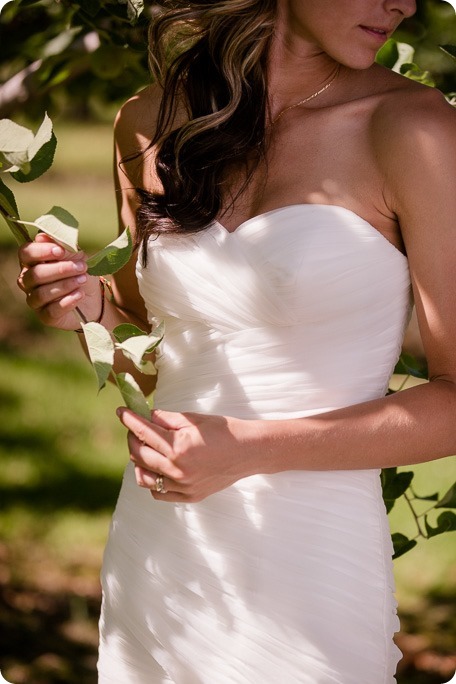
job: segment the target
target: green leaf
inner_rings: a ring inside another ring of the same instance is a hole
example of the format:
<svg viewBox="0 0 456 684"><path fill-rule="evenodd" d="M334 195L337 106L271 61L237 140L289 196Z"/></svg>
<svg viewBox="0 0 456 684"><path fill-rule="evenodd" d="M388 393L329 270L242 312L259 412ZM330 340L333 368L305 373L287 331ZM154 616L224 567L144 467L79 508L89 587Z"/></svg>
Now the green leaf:
<svg viewBox="0 0 456 684"><path fill-rule="evenodd" d="M114 343L109 333L105 327L100 324L93 322L82 324L82 327L90 359L98 379L98 385L99 391L104 387L111 372L114 361Z"/></svg>
<svg viewBox="0 0 456 684"><path fill-rule="evenodd" d="M40 149L30 162L28 174L20 170L11 174L14 179L19 182L24 183L32 181L44 174L51 166L53 162L57 144L57 140L53 132L50 139Z"/></svg>
<svg viewBox="0 0 456 684"><path fill-rule="evenodd" d="M135 325L129 323L125 323L119 325L114 328L112 332L117 341L121 343L133 336L140 336L147 335L146 331L144 331Z"/></svg>
<svg viewBox="0 0 456 684"><path fill-rule="evenodd" d="M456 45L446 44L445 45L441 45L439 46L442 51L443 51L451 57L456 60Z"/></svg>
<svg viewBox="0 0 456 684"><path fill-rule="evenodd" d="M389 39L380 49L377 53L376 58L376 62L388 68L392 69L396 63L399 57L399 53L397 43L394 39Z"/></svg>
<svg viewBox="0 0 456 684"><path fill-rule="evenodd" d="M134 335L115 345L117 349L122 351L125 356L133 362L137 369L146 374L151 375L156 375L156 370L152 361L143 361L143 358L146 353L151 353L157 346L163 338L163 326L159 326L157 330L147 335Z"/></svg>
<svg viewBox="0 0 456 684"><path fill-rule="evenodd" d="M454 483L442 498L438 502L435 506L435 508L456 508L456 483Z"/></svg>
<svg viewBox="0 0 456 684"><path fill-rule="evenodd" d="M448 532L452 531L456 531L456 515L451 511L445 511L438 516L437 523L437 527L432 527L428 521L427 516L425 516L425 525L427 533L429 538Z"/></svg>
<svg viewBox="0 0 456 684"><path fill-rule="evenodd" d="M31 240L30 236L25 228L21 224L14 220L18 215L18 211L13 192L0 180L0 212L16 240L20 245Z"/></svg>
<svg viewBox="0 0 456 684"><path fill-rule="evenodd" d="M417 543L416 540L410 540L404 535L400 533L392 533L392 539L394 551L393 560L401 556L416 546Z"/></svg>
<svg viewBox="0 0 456 684"><path fill-rule="evenodd" d="M382 470L381 479L384 501L388 514L393 507L395 502L408 488L415 474L411 471L397 473L397 468L388 468Z"/></svg>
<svg viewBox="0 0 456 684"><path fill-rule="evenodd" d="M129 260L133 250L133 246L130 231L128 227L118 238L87 260L88 273L92 275L106 275L114 273L124 266Z"/></svg>
<svg viewBox="0 0 456 684"><path fill-rule="evenodd" d="M400 356L395 368L395 373L405 375L410 375L417 378L426 379L428 378L428 373L426 363L418 360L411 355L403 352Z"/></svg>
<svg viewBox="0 0 456 684"><path fill-rule="evenodd" d="M0 178L0 200L3 208L8 212L10 216L14 217L18 217L19 214L17 206L14 195L10 188L4 184Z"/></svg>
<svg viewBox="0 0 456 684"><path fill-rule="evenodd" d="M115 376L117 384L127 407L145 419L150 420L151 414L151 410L143 393L134 378L128 373L120 373Z"/></svg>

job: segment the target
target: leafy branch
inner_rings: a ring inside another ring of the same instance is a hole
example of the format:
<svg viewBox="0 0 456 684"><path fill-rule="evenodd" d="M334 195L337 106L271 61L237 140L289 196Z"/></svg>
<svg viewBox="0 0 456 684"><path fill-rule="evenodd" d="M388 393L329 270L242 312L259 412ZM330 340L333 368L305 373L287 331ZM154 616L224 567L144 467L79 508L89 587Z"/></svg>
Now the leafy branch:
<svg viewBox="0 0 456 684"><path fill-rule="evenodd" d="M427 539L451 531L456 531L456 514L451 510L446 510L439 515L436 522L436 526L432 526L429 520L429 514L436 509L444 508L451 509L456 508L456 484L455 482L441 498L438 493L427 495L417 495L412 485L412 481L415 475L414 471L406 471L398 472L397 468L382 469L381 478L383 496L388 514L392 510L397 500L403 497L410 511L416 527L416 535L409 537L401 533L393 533L392 538L394 549L394 558L398 558L416 546L418 539ZM422 512L418 512L417 502L429 501L436 502Z"/></svg>
<svg viewBox="0 0 456 684"><path fill-rule="evenodd" d="M426 495L418 495L412 484L415 475L414 471L400 471L396 468L382 469L381 478L383 496L388 514L392 510L397 500L403 497L410 512L416 528L416 536L408 537L401 533L393 533L392 538L394 549L394 558L398 558L416 546L418 539L427 539L451 531L456 531L456 514L449 510L440 514L433 528L429 521L429 514L439 508L445 508L452 509L456 508L456 484L455 482L441 498L438 493ZM395 373L406 376L397 391L402 389L410 377L427 380L428 376L426 364L417 360L409 354L403 353L396 366ZM434 502L432 506L427 507L424 511L419 512L419 502L424 501ZM395 393L391 389L389 393Z"/></svg>
<svg viewBox="0 0 456 684"><path fill-rule="evenodd" d="M97 376L99 391L105 386L107 378L111 377L119 389L127 406L144 417L150 418L150 408L145 397L133 377L127 373L116 374L113 369L115 351L121 351L142 373L155 374L155 369L151 361L144 360L145 355L152 353L163 337L162 325L150 334L133 325L125 324L116 327L111 333L99 323L88 322L82 312L77 307L75 311L84 334L90 359ZM0 120L0 173L7 174L17 182L24 183L36 179L48 170L53 162L57 141L54 134L51 120L46 114L35 136L30 130L7 119ZM0 214L19 245L32 241L28 226L46 234L70 253L78 253L78 221L68 211L56 205L45 214L32 221L23 221L20 217L15 198L11 189L0 178ZM125 265L132 255L133 247L130 231L127 227L121 235L87 260L88 274L97 276L113 274Z"/></svg>

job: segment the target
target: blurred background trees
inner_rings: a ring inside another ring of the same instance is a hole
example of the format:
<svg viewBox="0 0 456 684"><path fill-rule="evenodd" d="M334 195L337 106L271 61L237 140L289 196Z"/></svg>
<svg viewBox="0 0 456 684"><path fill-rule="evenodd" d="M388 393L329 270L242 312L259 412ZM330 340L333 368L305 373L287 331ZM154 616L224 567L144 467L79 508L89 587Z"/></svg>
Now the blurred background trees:
<svg viewBox="0 0 456 684"><path fill-rule="evenodd" d="M75 116L110 118L114 109L149 81L147 65L147 25L154 11L154 3L150 0L13 0L6 4L0 16L0 117L13 118L26 112L28 117L41 117L43 110L47 110L53 119L57 113ZM424 69L429 70L437 86L446 93L456 90L455 71L451 59L439 49L439 45L456 43L456 16L450 4L441 0L419 0L417 14L403 24L397 33L397 39L409 43L416 49L415 62Z"/></svg>

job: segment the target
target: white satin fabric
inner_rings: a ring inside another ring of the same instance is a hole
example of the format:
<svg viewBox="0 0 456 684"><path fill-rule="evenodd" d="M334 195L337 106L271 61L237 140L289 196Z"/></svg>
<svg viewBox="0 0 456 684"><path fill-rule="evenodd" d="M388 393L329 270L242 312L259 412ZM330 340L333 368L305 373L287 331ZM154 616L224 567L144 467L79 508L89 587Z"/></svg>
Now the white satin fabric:
<svg viewBox="0 0 456 684"><path fill-rule="evenodd" d="M391 684L400 654L392 640L397 627L391 559L392 548L377 470L311 472L290 471L247 478L197 504L159 503L135 484L133 469L127 467L104 559L99 673L102 684L150 684L158 682L197 684ZM148 242L148 267L137 267L138 281L152 321L165 320L165 338L157 354L158 380L154 406L172 410L224 414L243 418L284 419L316 414L384 396L397 358L410 309L410 278L406 258L371 225L351 211L337 206L300 204L277 209L247 221L230 234L217 221L200 233L184 236L167 235Z"/></svg>

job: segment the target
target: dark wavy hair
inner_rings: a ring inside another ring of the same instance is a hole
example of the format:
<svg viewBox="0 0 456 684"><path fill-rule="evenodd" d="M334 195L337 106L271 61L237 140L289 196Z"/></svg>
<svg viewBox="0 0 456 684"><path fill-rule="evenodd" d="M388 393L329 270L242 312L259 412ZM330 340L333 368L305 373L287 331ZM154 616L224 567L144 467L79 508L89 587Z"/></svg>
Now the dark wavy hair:
<svg viewBox="0 0 456 684"><path fill-rule="evenodd" d="M198 231L208 226L219 214L223 205L234 199L227 181L227 171L234 164L245 169L242 191L247 185L256 166L264 156L267 103L266 85L267 55L275 18L276 0L224 0L192 2L165 0L159 4L150 28L150 63L152 74L161 85L163 92L155 135L149 147L156 146L156 169L163 188L161 193L151 193L142 188L136 188L141 201L138 213L138 243L151 235L172 231L177 232ZM185 122L175 128L178 112L185 114Z"/></svg>

